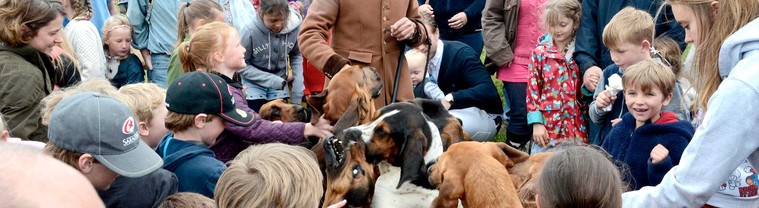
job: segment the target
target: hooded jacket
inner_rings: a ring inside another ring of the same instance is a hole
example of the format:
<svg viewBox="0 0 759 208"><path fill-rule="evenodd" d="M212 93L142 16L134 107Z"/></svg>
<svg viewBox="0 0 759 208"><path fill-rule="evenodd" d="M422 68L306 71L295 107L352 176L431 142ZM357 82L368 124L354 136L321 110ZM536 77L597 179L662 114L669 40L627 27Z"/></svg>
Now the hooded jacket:
<svg viewBox="0 0 759 208"><path fill-rule="evenodd" d="M290 7L287 24L278 34L267 28L261 18L256 14L252 21L250 29L242 32L241 42L246 51L245 56L246 68L240 71L241 77L247 82L270 88L277 90L281 90L285 88L285 79L287 78L288 64L291 66L293 73L293 87L291 95L291 103L295 103L300 104L304 93L305 87L303 83L303 58L298 47L298 34L300 30L300 25L303 19L298 12Z"/></svg>
<svg viewBox="0 0 759 208"><path fill-rule="evenodd" d="M719 65L720 74L724 79L707 104L707 109L703 123L696 131L693 138L683 154L679 165L670 170L659 185L655 187L644 187L638 191L623 193L623 207L700 207L708 200L712 203L719 199L710 199L716 191L746 158L756 168L759 162L759 86L759 50L759 20L755 19L728 37L722 45L719 55ZM734 199L724 199L720 204L726 207L758 207L753 201L742 201Z"/></svg>
<svg viewBox="0 0 759 208"><path fill-rule="evenodd" d="M204 145L181 140L175 139L173 134L167 134L158 145L156 149L157 154L163 159L164 163L163 168L174 173L179 181L178 192L191 192L198 193L210 198L214 198L214 190L217 182L223 171L227 169L225 165L214 157L214 153Z"/></svg>
<svg viewBox="0 0 759 208"><path fill-rule="evenodd" d="M636 124L636 120L630 113L626 113L622 118L623 120L613 128L603 144L603 148L616 160L625 163L629 168L632 177L623 177L630 185L633 190L639 189L640 187L654 185L658 184L661 180L666 172L679 163L683 152L693 134L694 130L688 121L679 121L673 112L662 111L661 116L656 122L652 123L649 120L645 125L635 128ZM669 152L668 156L658 163L654 164L650 158L650 152L659 144L663 145Z"/></svg>
<svg viewBox="0 0 759 208"><path fill-rule="evenodd" d="M0 40L0 112L5 120L11 136L20 138L26 140L31 140L43 142L47 142L47 126L41 123L40 101L53 90L53 85L51 77L54 73L54 67L49 56L28 45L20 47L11 47Z"/></svg>
<svg viewBox="0 0 759 208"><path fill-rule="evenodd" d="M138 178L129 178L124 176L120 176L113 182L108 190L104 191L97 190L99 195L107 207L157 207L163 202L165 198L178 192L178 180L174 173L163 169L159 169L149 174Z"/></svg>

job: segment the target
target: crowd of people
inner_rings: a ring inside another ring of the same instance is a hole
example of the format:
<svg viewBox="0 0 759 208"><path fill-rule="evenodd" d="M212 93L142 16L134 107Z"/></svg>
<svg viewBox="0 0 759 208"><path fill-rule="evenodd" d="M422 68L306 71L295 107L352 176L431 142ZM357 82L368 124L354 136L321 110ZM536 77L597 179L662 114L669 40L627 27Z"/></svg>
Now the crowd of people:
<svg viewBox="0 0 759 208"><path fill-rule="evenodd" d="M504 122L507 142L534 155L553 151L539 178L536 201L542 207L759 207L759 176L753 165L759 165L759 128L759 71L755 70L759 57L759 0L670 0L642 1L568 0L439 0L351 1L329 0L128 0L0 0L0 93L0 156L10 162L0 165L0 171L10 174L0 178L0 202L21 206L68 205L82 207L320 207L323 177L314 153L298 144L332 135L332 124L323 118L314 123L267 121L257 114L263 104L279 98L300 106L306 97L322 91L333 75L351 66L370 66L377 69L384 88L374 104L378 107L422 97L438 101L462 123L463 130L475 141L492 141ZM51 196L48 200L35 200L40 193ZM495 82L503 83L500 96Z"/></svg>

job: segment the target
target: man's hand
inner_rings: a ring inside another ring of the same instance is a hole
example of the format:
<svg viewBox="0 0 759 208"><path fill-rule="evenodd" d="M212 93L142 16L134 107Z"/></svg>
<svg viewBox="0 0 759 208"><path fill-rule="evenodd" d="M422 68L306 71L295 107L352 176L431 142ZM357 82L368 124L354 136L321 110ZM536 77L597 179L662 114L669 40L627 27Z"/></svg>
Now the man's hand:
<svg viewBox="0 0 759 208"><path fill-rule="evenodd" d="M429 14L430 16L434 18L434 12L432 7L428 4L424 4L419 6L419 11L420 15Z"/></svg>
<svg viewBox="0 0 759 208"><path fill-rule="evenodd" d="M413 38L415 31L416 33L417 26L414 22L410 20L406 17L403 17L395 23L394 24L390 26L390 31L392 36L396 38L397 41L401 41Z"/></svg>
<svg viewBox="0 0 759 208"><path fill-rule="evenodd" d="M591 92L594 92L597 86L599 80L602 74L602 69L597 66L592 66L584 73L583 77L583 81L585 88Z"/></svg>
<svg viewBox="0 0 759 208"><path fill-rule="evenodd" d="M142 55L145 62L145 64L148 70L152 70L153 69L151 57L150 51L147 49L141 49L140 51Z"/></svg>
<svg viewBox="0 0 759 208"><path fill-rule="evenodd" d="M657 146L656 145L652 151L651 150L650 156L653 164L657 164L658 163L665 159L668 155L669 151L663 145L659 144Z"/></svg>
<svg viewBox="0 0 759 208"><path fill-rule="evenodd" d="M440 100L442 104L446 110L450 110L449 109L451 105L451 103L450 103L444 99L442 99Z"/></svg>
<svg viewBox="0 0 759 208"><path fill-rule="evenodd" d="M458 13L448 20L448 26L454 29L459 29L463 27L467 22L468 21L467 18L466 14L464 12L460 12Z"/></svg>
<svg viewBox="0 0 759 208"><path fill-rule="evenodd" d="M533 141L541 147L545 147L549 142L550 141L546 127L543 124L539 123L534 123L536 124L532 124L533 129L533 133L532 138L533 136Z"/></svg>

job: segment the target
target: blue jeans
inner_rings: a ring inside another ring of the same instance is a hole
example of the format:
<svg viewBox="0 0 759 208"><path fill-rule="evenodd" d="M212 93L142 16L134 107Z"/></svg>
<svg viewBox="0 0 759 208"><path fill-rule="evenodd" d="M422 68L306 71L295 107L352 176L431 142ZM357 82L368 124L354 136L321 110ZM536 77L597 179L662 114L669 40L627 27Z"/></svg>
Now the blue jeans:
<svg viewBox="0 0 759 208"><path fill-rule="evenodd" d="M532 127L527 124L526 92L527 88L527 83L508 82L504 82L504 89L503 91L506 96L510 109L507 114L510 118L509 124L507 128L507 132L521 136L532 136Z"/></svg>
<svg viewBox="0 0 759 208"><path fill-rule="evenodd" d="M483 39L482 32L474 32L476 33L472 33L458 36L450 37L441 37L441 39L446 40L459 41L468 45L474 50L478 57L480 56L483 50Z"/></svg>
<svg viewBox="0 0 759 208"><path fill-rule="evenodd" d="M166 54L155 53L151 53L151 58L153 69L147 71L148 79L151 83L154 83L158 85L163 88L167 88L167 74L168 64L170 56Z"/></svg>

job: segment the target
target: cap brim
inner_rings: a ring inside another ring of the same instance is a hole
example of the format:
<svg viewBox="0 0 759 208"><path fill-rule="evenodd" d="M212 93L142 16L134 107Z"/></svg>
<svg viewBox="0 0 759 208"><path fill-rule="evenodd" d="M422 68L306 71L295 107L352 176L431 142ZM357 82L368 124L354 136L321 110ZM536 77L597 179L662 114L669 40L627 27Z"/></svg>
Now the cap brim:
<svg viewBox="0 0 759 208"><path fill-rule="evenodd" d="M162 167L163 161L156 152L140 139L139 138L139 143L136 148L128 152L116 155L93 155L99 162L111 170L120 175L131 178L141 177L150 173Z"/></svg>
<svg viewBox="0 0 759 208"><path fill-rule="evenodd" d="M241 126L251 126L255 121L254 114L240 109L235 108L231 110L226 112L221 113L220 116L226 120L227 121L235 124Z"/></svg>

